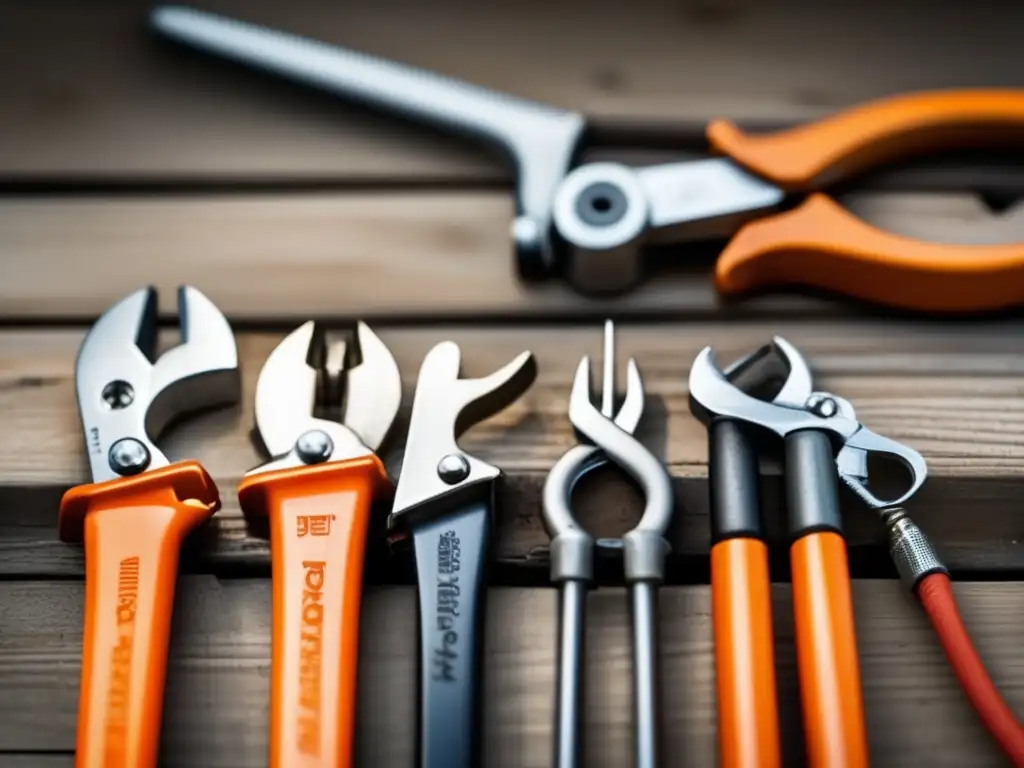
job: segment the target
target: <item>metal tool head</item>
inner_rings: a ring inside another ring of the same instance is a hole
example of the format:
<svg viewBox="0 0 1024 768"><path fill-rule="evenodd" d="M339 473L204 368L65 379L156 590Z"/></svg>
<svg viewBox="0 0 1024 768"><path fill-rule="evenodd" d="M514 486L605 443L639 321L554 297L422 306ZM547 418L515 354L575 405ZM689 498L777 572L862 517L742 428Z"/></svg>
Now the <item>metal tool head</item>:
<svg viewBox="0 0 1024 768"><path fill-rule="evenodd" d="M157 358L158 296L154 287L137 290L110 307L91 328L80 347L76 365L76 388L93 481L101 482L168 465L169 461L155 444L170 424L187 413L237 402L241 394L236 343L227 319L205 295L191 285L178 288L178 309L182 342Z"/></svg>
<svg viewBox="0 0 1024 768"><path fill-rule="evenodd" d="M152 29L166 38L342 97L411 120L483 141L498 148L512 160L517 170L516 217L511 230L521 276L530 279L546 277L557 269L551 229L551 211L557 188L571 166L586 126L582 115L500 93L414 67L185 7L170 5L155 8L149 19Z"/></svg>
<svg viewBox="0 0 1024 768"><path fill-rule="evenodd" d="M661 578L664 557L668 546L663 537L670 521L673 507L671 481L665 468L633 435L644 406L643 384L635 361L631 358L627 366L627 389L622 405L614 413L614 325L606 320L602 405L599 411L591 399L590 357L585 356L578 366L569 401L569 418L575 428L588 443L572 447L552 468L545 483L543 499L543 517L552 542L552 578L556 581L575 579L587 581L591 578L593 538L576 522L571 507L572 492L577 482L589 471L610 461L621 467L641 486L645 499L645 509L637 525L623 537L627 581Z"/></svg>
<svg viewBox="0 0 1024 768"><path fill-rule="evenodd" d="M249 474L332 461L341 461L377 452L390 434L400 407L402 390L400 374L396 361L383 341L363 322L357 323L356 336L361 363L346 369L346 345L341 342L328 346L321 328L312 320L289 333L269 355L258 378L255 401L257 430L272 460ZM339 420L315 416L318 406L325 410L339 412Z"/></svg>
<svg viewBox="0 0 1024 768"><path fill-rule="evenodd" d="M460 450L456 440L470 427L503 409L520 397L535 380L537 369L533 354L526 350L502 368L488 376L476 379L460 379L461 350L457 344L448 340L438 344L427 353L419 373L402 467L388 527L394 527L411 512L422 513L437 505L455 505L500 475L500 470Z"/></svg>
<svg viewBox="0 0 1024 768"><path fill-rule="evenodd" d="M783 438L799 430L814 429L828 432L837 451L836 462L839 478L871 508L882 509L902 504L918 491L927 478L927 466L922 456L913 448L881 436L861 425L850 402L828 392L814 390L809 366L796 348L780 337L774 337L771 348L787 362L790 373L783 388L771 403L751 396L731 382L729 373L718 368L712 347L705 347L698 355L690 371L689 384L691 411L706 424L714 418L729 418L749 424ZM905 492L894 500L880 499L868 489L868 461L871 454L896 459L910 474L910 482ZM763 348L726 370L733 374L765 353Z"/></svg>

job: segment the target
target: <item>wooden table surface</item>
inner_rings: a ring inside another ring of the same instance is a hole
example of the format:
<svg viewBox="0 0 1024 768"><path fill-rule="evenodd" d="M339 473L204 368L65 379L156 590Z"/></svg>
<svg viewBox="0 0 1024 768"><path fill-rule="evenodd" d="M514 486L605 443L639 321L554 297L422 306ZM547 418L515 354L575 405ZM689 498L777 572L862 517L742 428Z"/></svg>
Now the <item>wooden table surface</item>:
<svg viewBox="0 0 1024 768"><path fill-rule="evenodd" d="M638 435L671 469L677 496L668 584L661 590L661 654L667 766L715 765L714 665L710 612L706 433L689 413L686 380L692 358L707 343L730 360L780 333L801 348L814 367L817 385L850 399L871 429L919 448L930 465L930 481L909 508L960 579L956 592L983 657L1011 706L1024 713L1024 516L1024 321L1018 313L986 318L940 319L901 315L828 297L785 292L726 306L709 287L710 259L686 250L653 267L650 281L625 297L589 300L554 282L529 287L517 281L509 240L511 168L480 149L158 41L144 30L146 3L123 0L0 0L0 264L0 768L73 765L84 587L81 549L58 542L55 525L60 494L89 478L73 383L74 356L88 326L112 301L147 283L160 288L167 345L176 342L174 287L196 284L226 312L237 330L244 386L241 406L187 422L166 438L167 455L204 461L222 489L224 509L186 544L175 606L160 765L217 767L266 765L271 603L268 543L244 525L234 493L238 479L262 458L249 443L255 378L269 350L295 324L312 316L346 329L356 317L370 321L397 356L405 385L402 431L422 355L443 338L462 345L466 376L488 373L525 348L538 356L539 379L518 403L466 433L464 448L505 470L487 615L484 726L487 766L549 766L553 707L557 594L548 581L548 541L538 516L544 474L574 439L566 411L572 373L582 354L601 355L601 319L617 318L620 367L634 355L645 378L649 404ZM1023 4L941 1L918 7L879 0L839 5L785 0L665 0L481 3L468 0L351 0L345 3L209 0L205 8L357 48L588 114L606 146L592 154L634 161L699 155L704 121L726 115L751 128L786 126L881 95L931 87L1020 86ZM854 499L844 497L870 745L874 766L998 766L1004 762L966 704L920 609L895 578L880 526ZM898 232L952 242L993 242L1024 238L1024 169L1019 159L952 156L909 164L873 175L841 200L870 221ZM359 690L358 765L413 766L416 610L410 559L384 547L380 508L370 535ZM631 732L629 619L618 563L605 563L589 604L585 747L588 766L629 766ZM768 460L762 492L773 535L776 643L786 764L804 763L778 466ZM640 499L613 471L590 478L579 492L579 515L598 534L619 535L635 521ZM401 467L402 441L386 458L395 475Z"/></svg>

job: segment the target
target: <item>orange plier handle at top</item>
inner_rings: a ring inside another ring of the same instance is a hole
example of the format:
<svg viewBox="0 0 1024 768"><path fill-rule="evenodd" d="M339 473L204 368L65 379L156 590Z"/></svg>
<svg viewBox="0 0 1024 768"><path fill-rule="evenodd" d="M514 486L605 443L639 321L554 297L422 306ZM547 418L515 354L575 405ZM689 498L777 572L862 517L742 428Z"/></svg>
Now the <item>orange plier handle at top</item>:
<svg viewBox="0 0 1024 768"><path fill-rule="evenodd" d="M973 245L926 242L879 230L843 209L820 189L887 163L945 150L1013 148L1024 145L1024 89L926 91L880 99L791 130L759 135L744 133L725 119L708 125L707 137L713 150L787 192L810 192L795 208L744 224L721 253L715 267L715 286L722 295L735 295L787 284L810 286L900 308L930 311L973 311L1001 309L1024 301L1024 243Z"/></svg>

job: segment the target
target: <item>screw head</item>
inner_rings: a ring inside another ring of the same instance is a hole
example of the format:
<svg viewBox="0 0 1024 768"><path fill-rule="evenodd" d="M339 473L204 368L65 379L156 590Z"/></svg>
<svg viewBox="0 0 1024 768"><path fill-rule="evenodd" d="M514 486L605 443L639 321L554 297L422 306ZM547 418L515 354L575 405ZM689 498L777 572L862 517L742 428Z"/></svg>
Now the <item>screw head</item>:
<svg viewBox="0 0 1024 768"><path fill-rule="evenodd" d="M305 464L314 464L321 463L329 459L334 449L333 442L327 434L320 430L311 430L304 433L297 439L295 447L299 457Z"/></svg>
<svg viewBox="0 0 1024 768"><path fill-rule="evenodd" d="M114 410L119 410L127 407L134 401L134 390L129 382L122 380L115 380L106 384L103 389L101 395L102 399L109 409Z"/></svg>
<svg viewBox="0 0 1024 768"><path fill-rule="evenodd" d="M469 464L465 457L460 454L450 454L443 457L440 461L437 468L438 475L443 482L450 485L454 485L466 479L470 472Z"/></svg>
<svg viewBox="0 0 1024 768"><path fill-rule="evenodd" d="M112 470L123 477L137 474L145 470L149 465L151 458L148 448L136 438L123 438L116 441L108 451L108 462Z"/></svg>
<svg viewBox="0 0 1024 768"><path fill-rule="evenodd" d="M813 399L809 404L810 410L817 415L824 418L830 418L836 415L839 411L839 407L837 402L832 397L822 396Z"/></svg>

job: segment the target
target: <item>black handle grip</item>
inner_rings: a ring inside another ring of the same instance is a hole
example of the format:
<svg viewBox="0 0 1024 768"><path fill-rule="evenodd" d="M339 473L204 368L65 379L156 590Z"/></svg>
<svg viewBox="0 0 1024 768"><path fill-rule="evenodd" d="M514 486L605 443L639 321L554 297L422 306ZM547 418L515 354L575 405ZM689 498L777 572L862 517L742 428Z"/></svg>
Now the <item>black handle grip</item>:
<svg viewBox="0 0 1024 768"><path fill-rule="evenodd" d="M790 434L785 438L785 476L787 507L789 518L789 531L793 539L818 531L832 531L841 534L842 530L837 487L837 471L830 438L825 432L807 429Z"/></svg>
<svg viewBox="0 0 1024 768"><path fill-rule="evenodd" d="M730 419L716 419L709 426L709 488L711 511L712 542L739 537L762 539L759 497L759 469L756 451L739 423Z"/></svg>

